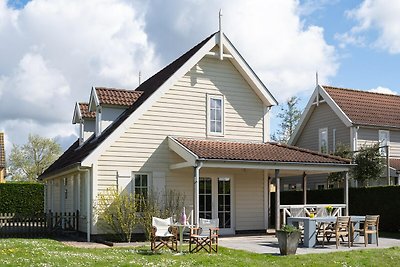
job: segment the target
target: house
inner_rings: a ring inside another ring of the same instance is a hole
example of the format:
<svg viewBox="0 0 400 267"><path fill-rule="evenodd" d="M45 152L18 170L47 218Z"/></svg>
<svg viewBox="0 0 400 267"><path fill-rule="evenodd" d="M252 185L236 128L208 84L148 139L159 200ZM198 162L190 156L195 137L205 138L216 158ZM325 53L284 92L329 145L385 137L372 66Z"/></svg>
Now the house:
<svg viewBox="0 0 400 267"><path fill-rule="evenodd" d="M382 156L386 156L386 150L384 146L388 146L390 172L390 184L399 184L398 176L400 169L400 118L398 115L400 112L400 96L327 86L318 85L314 91L289 142L289 144L325 153L333 153L339 143L347 145L354 151L358 151L360 147L380 143ZM313 182L308 184L314 189L323 188L328 187L325 174L324 176L314 177ZM386 171L384 177L377 182L377 184L389 184Z"/></svg>
<svg viewBox="0 0 400 267"><path fill-rule="evenodd" d="M2 132L0 132L0 183L4 183L5 182L6 168L5 149L4 144L4 133Z"/></svg>
<svg viewBox="0 0 400 267"><path fill-rule="evenodd" d="M275 208L279 208L280 179L297 174L305 176L309 174L349 170L350 161L298 148L269 142L270 130L270 108L278 103L225 35L220 31L208 37L144 82L133 91L92 87L89 102L75 105L73 123L80 124L80 137L69 149L40 176L46 185L45 209L60 212L80 210L79 230L86 233L89 241L92 235L101 234L93 208L97 195L111 187L139 194L152 190L159 193L172 188L185 194L187 211L193 210L194 222L198 222L200 217L219 218L221 234L234 234L241 231L264 230L269 227L270 194L271 183L275 184L277 192L277 203ZM275 219L275 225L280 225L279 215Z"/></svg>

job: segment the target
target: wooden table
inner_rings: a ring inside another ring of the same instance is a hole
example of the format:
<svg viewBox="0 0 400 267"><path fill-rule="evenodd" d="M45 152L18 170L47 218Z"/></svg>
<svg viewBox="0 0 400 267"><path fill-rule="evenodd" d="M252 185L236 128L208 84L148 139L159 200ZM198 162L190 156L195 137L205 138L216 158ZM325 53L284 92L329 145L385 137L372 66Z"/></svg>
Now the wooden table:
<svg viewBox="0 0 400 267"><path fill-rule="evenodd" d="M336 223L336 216L329 216L327 217L316 217L312 218L308 217L288 217L286 222L290 225L298 226L300 222L304 222L304 246L309 248L314 247L316 243L317 231L316 227L318 223ZM354 229L359 229L360 223L365 221L365 216L350 216ZM370 243L376 242L372 235L369 237ZM353 237L356 241L358 236L358 235Z"/></svg>

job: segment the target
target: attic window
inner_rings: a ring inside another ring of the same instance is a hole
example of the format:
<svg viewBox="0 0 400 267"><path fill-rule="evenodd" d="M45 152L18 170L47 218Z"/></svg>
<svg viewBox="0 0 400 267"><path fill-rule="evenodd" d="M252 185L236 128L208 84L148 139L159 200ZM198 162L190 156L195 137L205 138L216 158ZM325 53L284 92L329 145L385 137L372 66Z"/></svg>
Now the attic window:
<svg viewBox="0 0 400 267"><path fill-rule="evenodd" d="M208 109L207 116L208 125L207 126L208 134L213 135L223 135L224 129L224 101L223 96L219 95L208 95L207 100L207 105Z"/></svg>
<svg viewBox="0 0 400 267"><path fill-rule="evenodd" d="M389 131L385 130L379 130L379 144L380 148L379 148L381 156L386 156L387 151L390 141L390 135Z"/></svg>
<svg viewBox="0 0 400 267"><path fill-rule="evenodd" d="M322 128L320 129L319 130L319 152L324 153L328 153L328 129L326 128Z"/></svg>

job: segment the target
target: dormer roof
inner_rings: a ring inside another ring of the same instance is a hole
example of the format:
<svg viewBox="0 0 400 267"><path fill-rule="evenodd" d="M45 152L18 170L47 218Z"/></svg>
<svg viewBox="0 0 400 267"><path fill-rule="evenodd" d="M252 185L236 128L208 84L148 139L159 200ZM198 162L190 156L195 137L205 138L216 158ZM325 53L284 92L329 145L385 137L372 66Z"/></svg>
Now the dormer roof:
<svg viewBox="0 0 400 267"><path fill-rule="evenodd" d="M95 119L96 115L96 113L94 112L89 112L89 104L87 103L80 103L76 102L74 110L73 118L72 123L74 124L79 123L83 120L88 119Z"/></svg>
<svg viewBox="0 0 400 267"><path fill-rule="evenodd" d="M128 107L132 105L143 93L143 91L132 90L126 89L111 88L103 87L93 87L91 93L89 104L89 111L91 112L95 111L97 106L102 105L117 106Z"/></svg>

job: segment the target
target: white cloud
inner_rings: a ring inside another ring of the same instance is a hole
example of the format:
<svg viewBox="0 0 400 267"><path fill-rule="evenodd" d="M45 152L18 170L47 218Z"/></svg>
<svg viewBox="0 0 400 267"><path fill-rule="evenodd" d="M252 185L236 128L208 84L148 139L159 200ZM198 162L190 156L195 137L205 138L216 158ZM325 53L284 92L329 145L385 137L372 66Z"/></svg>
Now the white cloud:
<svg viewBox="0 0 400 267"><path fill-rule="evenodd" d="M376 88L374 88L367 91L378 93L388 94L397 95L397 92L394 91L388 88L379 86Z"/></svg>
<svg viewBox="0 0 400 267"><path fill-rule="evenodd" d="M348 40L364 38L371 30L376 30L378 33L377 39L372 41L372 45L381 49L387 50L389 53L396 54L400 53L400 16L398 15L400 12L400 1L374 0L364 0L357 8L347 12L348 16L349 17L357 21L357 25L353 27L347 35L353 37ZM346 39L341 40L346 44Z"/></svg>

